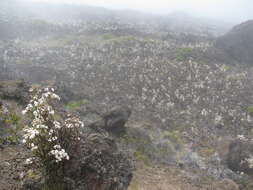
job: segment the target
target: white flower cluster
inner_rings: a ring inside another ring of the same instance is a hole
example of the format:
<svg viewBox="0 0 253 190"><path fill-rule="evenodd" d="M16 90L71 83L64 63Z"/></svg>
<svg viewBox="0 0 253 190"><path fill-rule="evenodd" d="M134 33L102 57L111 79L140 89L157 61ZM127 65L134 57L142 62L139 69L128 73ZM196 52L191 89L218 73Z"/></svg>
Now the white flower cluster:
<svg viewBox="0 0 253 190"><path fill-rule="evenodd" d="M28 165L32 164L34 159L35 158L28 158L25 160L25 164Z"/></svg>
<svg viewBox="0 0 253 190"><path fill-rule="evenodd" d="M58 121L54 121L53 123L55 128L58 129L60 129L62 127L60 123Z"/></svg>
<svg viewBox="0 0 253 190"><path fill-rule="evenodd" d="M201 115L206 116L208 115L208 111L207 113L206 109L204 109L201 111Z"/></svg>
<svg viewBox="0 0 253 190"><path fill-rule="evenodd" d="M65 124L66 128L72 129L70 128L77 128L84 127L84 123L83 122L78 119L80 118L74 117L70 117L65 120Z"/></svg>
<svg viewBox="0 0 253 190"><path fill-rule="evenodd" d="M217 114L216 113L214 121L216 125L217 124L222 124L222 116L221 116Z"/></svg>
<svg viewBox="0 0 253 190"><path fill-rule="evenodd" d="M35 136L39 134L39 131L37 129L27 128L28 129L24 129L25 135L24 133L24 138L23 142L25 143L27 139L31 139L35 138Z"/></svg>
<svg viewBox="0 0 253 190"><path fill-rule="evenodd" d="M55 99L60 100L60 97L56 94L54 93L54 89L52 88L46 88L42 91L43 90L39 90L39 93L42 93L41 97L37 96L39 95L36 95L32 98L27 106L22 112L22 114L25 114L30 111L32 112L35 118L37 118L40 116L40 112L44 113L44 112L48 111L49 114L54 115L54 111L51 106L50 107L47 103L49 99L50 100ZM33 89L28 90L31 92L33 92Z"/></svg>
<svg viewBox="0 0 253 190"><path fill-rule="evenodd" d="M237 139L238 139L242 141L247 141L248 139L243 135L237 135Z"/></svg>
<svg viewBox="0 0 253 190"><path fill-rule="evenodd" d="M249 168L253 168L253 156L251 154L250 157L244 160L248 163L249 167Z"/></svg>
<svg viewBox="0 0 253 190"><path fill-rule="evenodd" d="M60 97L54 93L54 88L46 88L42 90L38 90L36 94L32 98L26 108L22 112L23 114L30 113L32 114L33 119L30 126L24 129L24 136L23 143L27 144L35 154L41 151L44 153L43 147L47 141L47 147L52 147L51 150L46 150L49 156L54 156L56 163L60 162L64 159L69 160L69 156L65 150L59 145L58 138L59 132L63 126L67 128L70 128L83 126L83 123L77 118L70 118L66 119L65 123L66 124L62 126L60 122L56 121L53 117L55 113L53 109L49 104L52 99L60 100ZM29 92L34 92L34 90L30 88Z"/></svg>
<svg viewBox="0 0 253 190"><path fill-rule="evenodd" d="M62 149L60 145L55 145L53 150L52 150L48 153L52 155L55 157L56 161L56 163L57 163L63 160L64 159L69 160L69 156L64 149Z"/></svg>

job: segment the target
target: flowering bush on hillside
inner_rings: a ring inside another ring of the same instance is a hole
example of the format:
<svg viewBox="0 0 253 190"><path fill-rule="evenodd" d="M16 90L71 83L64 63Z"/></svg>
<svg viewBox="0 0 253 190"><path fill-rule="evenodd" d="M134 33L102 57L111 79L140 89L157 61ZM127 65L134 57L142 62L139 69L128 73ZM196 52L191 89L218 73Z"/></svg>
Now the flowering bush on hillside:
<svg viewBox="0 0 253 190"><path fill-rule="evenodd" d="M170 47L163 44L158 45L150 42L136 42L129 51L129 45L120 44L107 49L105 53L97 52L96 49L91 49L85 50L93 56L88 60L75 65L73 64L69 65L73 78L68 86L74 90L83 89L92 93L96 101L107 105L122 104L127 104L132 108L133 114L137 119L148 118L164 128L172 130L177 130L179 125L181 131L187 132L185 136L195 137L190 139L195 143L204 141L215 146L217 138L221 134L231 135L246 134L251 128L253 120L248 107L253 105L252 73L253 69L234 66L230 66L218 64L209 64L191 59L182 62L172 61L169 55ZM112 61L109 60L117 60L116 63Z"/></svg>
<svg viewBox="0 0 253 190"><path fill-rule="evenodd" d="M28 114L31 119L29 126L26 126L24 130L23 143L33 152L34 158L38 159L43 169L47 184L49 185L57 183L61 183L61 180L63 180L64 172L64 165L70 158L71 160L70 150L73 150L78 144L81 135L80 128L83 127L83 123L77 118L73 116L68 115L66 119L61 121L57 120L55 111L53 107L53 102L61 99L58 95L54 93L54 88L46 88L44 89L30 89L32 97L29 103L26 108L21 112L24 114ZM27 159L27 163L32 163L33 158Z"/></svg>

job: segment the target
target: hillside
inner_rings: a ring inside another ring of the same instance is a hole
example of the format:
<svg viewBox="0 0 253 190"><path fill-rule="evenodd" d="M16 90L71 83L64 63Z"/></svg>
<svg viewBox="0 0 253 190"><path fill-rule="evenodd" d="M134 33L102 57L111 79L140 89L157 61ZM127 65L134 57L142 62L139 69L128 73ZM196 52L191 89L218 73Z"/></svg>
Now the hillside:
<svg viewBox="0 0 253 190"><path fill-rule="evenodd" d="M236 60L240 63L243 63L251 65L253 61L253 50L252 52L253 45L252 47L253 39L252 35L253 29L253 20L248 21L234 27L225 35L217 39L216 46L221 49L225 51L227 55Z"/></svg>
<svg viewBox="0 0 253 190"><path fill-rule="evenodd" d="M20 186L25 185L40 188L42 174L22 164L30 152L21 145L22 128L30 119L20 114L29 100L29 88L53 87L62 100L57 103L56 109L62 115L61 121L69 114L77 115L85 126L83 143L80 155L90 157L87 154L97 149L103 153L95 154L94 160L87 163L83 161L81 156L72 159L90 169L83 177L88 181L94 180L99 190L125 189L134 190L248 190L252 189L252 169L246 161L252 153L252 134L253 77L253 68L241 63L250 63L252 54L251 49L252 25L251 21L235 26L222 22L197 18L181 13L160 16L132 11L116 11L97 7L66 5L52 5L41 3L21 3L15 0L0 1L0 144L0 189L6 190L12 188L20 190ZM70 178L80 173L71 172L67 177L77 188L86 187L82 180ZM107 182L102 186L96 175ZM70 168L79 170L78 165L72 164ZM103 166L108 173L103 174Z"/></svg>

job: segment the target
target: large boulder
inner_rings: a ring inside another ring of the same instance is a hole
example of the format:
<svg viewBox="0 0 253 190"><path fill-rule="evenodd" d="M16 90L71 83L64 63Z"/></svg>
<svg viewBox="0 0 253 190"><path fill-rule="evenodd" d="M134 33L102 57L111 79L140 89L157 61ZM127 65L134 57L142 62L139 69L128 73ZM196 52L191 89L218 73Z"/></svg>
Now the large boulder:
<svg viewBox="0 0 253 190"><path fill-rule="evenodd" d="M112 109L109 113L105 114L103 118L104 118L105 124L105 130L106 130L112 133L117 134L121 134L125 132L125 124L128 120L131 114L131 110L128 107L124 106L126 107L120 106L122 107L116 107Z"/></svg>
<svg viewBox="0 0 253 190"><path fill-rule="evenodd" d="M85 133L82 139L81 144L78 150L74 152L73 157L68 164L65 169L66 173L66 178L72 181L72 188L70 189L77 190L127 190L128 187L132 178L132 166L128 159L123 153L119 152L114 141L110 137L105 134L93 133Z"/></svg>
<svg viewBox="0 0 253 190"><path fill-rule="evenodd" d="M103 114L101 114L101 119L91 124L90 123L90 128L92 128L98 131L101 130L101 129L106 131L113 135L119 136L120 135L125 134L126 130L125 125L129 118L131 114L131 109L126 106L118 106L113 108L112 109L112 110L107 112Z"/></svg>
<svg viewBox="0 0 253 190"><path fill-rule="evenodd" d="M129 185L132 178L132 165L125 155L125 154L119 151L110 133L115 136L125 130L125 123L126 123L131 113L130 109L126 107L115 107L110 111L105 113L100 120L93 123L83 129L83 136L80 142L80 146L77 150L73 150L73 158L66 167L66 178L71 181L72 187L69 189L82 190L126 190Z"/></svg>
<svg viewBox="0 0 253 190"><path fill-rule="evenodd" d="M249 164L246 160L251 157L251 156L253 152L253 145L252 141L248 140L235 139L229 146L229 152L228 152L226 161L229 168L234 171L237 172L243 172L249 175L253 175L253 168L251 168Z"/></svg>
<svg viewBox="0 0 253 190"><path fill-rule="evenodd" d="M216 42L215 46L220 49L224 51L227 55L229 57L241 63L253 64L253 20L249 20L249 21L243 23L236 26L229 32L223 36L219 37Z"/></svg>

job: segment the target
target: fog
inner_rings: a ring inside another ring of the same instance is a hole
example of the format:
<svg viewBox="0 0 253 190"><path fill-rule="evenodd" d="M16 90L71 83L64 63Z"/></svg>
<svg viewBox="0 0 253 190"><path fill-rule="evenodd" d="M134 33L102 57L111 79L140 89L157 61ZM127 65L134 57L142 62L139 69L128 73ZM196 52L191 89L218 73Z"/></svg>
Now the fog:
<svg viewBox="0 0 253 190"><path fill-rule="evenodd" d="M83 4L87 5L98 6L111 9L118 9L116 10L128 9L135 10L147 13L160 14L165 15L174 12L178 11L193 15L193 16L204 17L226 21L233 22L240 22L251 19L253 18L253 0L148 0L150 1L144 0L97 0L30 0L37 2L60 3L64 3Z"/></svg>

